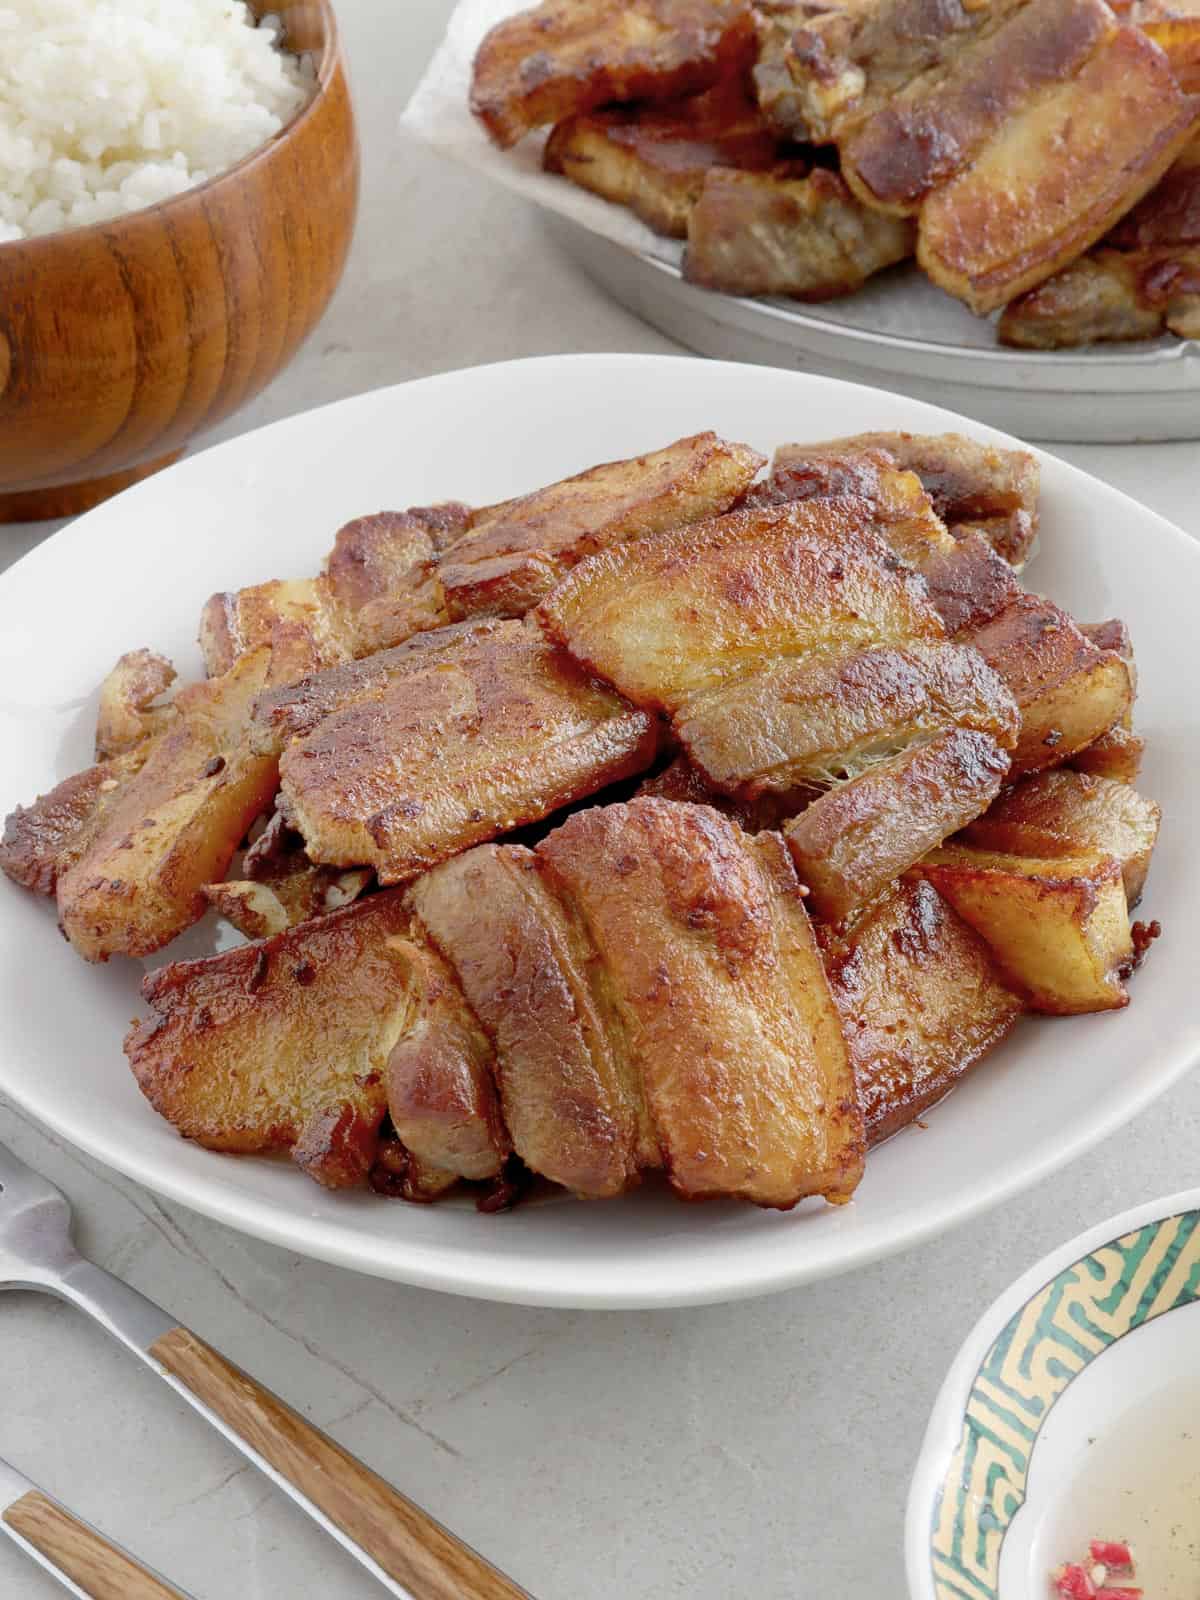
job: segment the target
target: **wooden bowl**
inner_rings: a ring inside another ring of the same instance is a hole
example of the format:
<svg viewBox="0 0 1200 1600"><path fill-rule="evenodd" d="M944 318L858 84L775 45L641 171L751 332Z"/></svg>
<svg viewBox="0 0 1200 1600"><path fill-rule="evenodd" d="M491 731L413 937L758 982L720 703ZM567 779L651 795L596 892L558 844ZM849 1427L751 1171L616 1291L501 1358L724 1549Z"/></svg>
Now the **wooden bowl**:
<svg viewBox="0 0 1200 1600"><path fill-rule="evenodd" d="M243 405L282 370L323 313L341 275L353 233L359 181L358 145L337 27L330 0L252 0L252 10L282 15L289 49L310 53L318 71L315 98L276 138L221 176L166 202L108 223L0 245L0 523L77 514L175 459L190 438Z"/></svg>

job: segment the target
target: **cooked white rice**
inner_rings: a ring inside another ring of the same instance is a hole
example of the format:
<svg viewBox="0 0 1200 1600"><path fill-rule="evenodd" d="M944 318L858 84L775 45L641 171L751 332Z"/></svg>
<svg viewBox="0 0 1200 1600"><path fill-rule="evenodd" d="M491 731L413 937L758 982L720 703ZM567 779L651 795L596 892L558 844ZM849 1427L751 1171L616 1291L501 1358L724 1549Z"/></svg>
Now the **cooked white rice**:
<svg viewBox="0 0 1200 1600"><path fill-rule="evenodd" d="M258 26L242 0L0 0L0 242L101 222L169 198L225 170L274 136L306 102L312 92L311 76L298 60L277 48L278 23L268 18Z"/></svg>

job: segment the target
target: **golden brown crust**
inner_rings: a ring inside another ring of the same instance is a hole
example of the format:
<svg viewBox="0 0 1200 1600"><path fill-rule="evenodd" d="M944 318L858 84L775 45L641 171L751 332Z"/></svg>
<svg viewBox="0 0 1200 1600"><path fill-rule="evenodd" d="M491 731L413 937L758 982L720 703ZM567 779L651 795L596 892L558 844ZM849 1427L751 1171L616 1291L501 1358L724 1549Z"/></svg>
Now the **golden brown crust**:
<svg viewBox="0 0 1200 1600"><path fill-rule="evenodd" d="M738 171L718 167L707 174L688 218L684 277L704 287L742 296L781 295L807 301L820 301L853 293L876 273L912 256L916 233L910 221L869 210L855 197L837 171L784 164L772 171Z"/></svg>
<svg viewBox="0 0 1200 1600"><path fill-rule="evenodd" d="M689 214L699 198L707 174L715 167L757 171L772 167L778 158L777 140L739 80L732 80L700 95L666 106L632 106L569 118L552 129L542 158L545 168L610 201L628 207L650 227L671 237L686 238Z"/></svg>
<svg viewBox="0 0 1200 1600"><path fill-rule="evenodd" d="M916 475L936 514L957 540L971 533L980 533L1013 568L1019 570L1031 554L1037 536L1041 470L1036 457L1027 451L999 449L958 433L926 435L895 431L866 433L818 447L835 458L843 449L882 452L900 469ZM775 469L794 469L801 446L785 446L776 454ZM914 562L925 571L928 558Z"/></svg>
<svg viewBox="0 0 1200 1600"><path fill-rule="evenodd" d="M989 735L957 728L875 766L857 777L827 792L784 826L784 836L815 911L827 922L841 923L860 906L878 895L915 861L983 812L998 793L1009 767L1007 752Z"/></svg>
<svg viewBox="0 0 1200 1600"><path fill-rule="evenodd" d="M995 1045L1008 1034L1023 1009L1023 1002L1001 979L986 946L927 881L899 883L844 933L825 938L823 957L833 996L841 1012L870 1143L878 1145L939 1101Z"/></svg>
<svg viewBox="0 0 1200 1600"><path fill-rule="evenodd" d="M228 674L181 690L175 701L176 715L148 750L146 760L129 783L119 790L84 852L57 879L57 899L63 931L86 960L105 961L113 954L144 955L157 951L204 913L207 904L203 885L221 880L253 819L272 805L278 777L276 759L251 752L247 736L252 705L266 678L272 652L261 650L240 657Z"/></svg>
<svg viewBox="0 0 1200 1600"><path fill-rule="evenodd" d="M214 594L205 604L201 616L199 641L209 677L217 677L229 672L241 658L268 647L272 648L274 681L289 683L348 657L333 608L326 579L318 579L272 580L237 591Z"/></svg>
<svg viewBox="0 0 1200 1600"><path fill-rule="evenodd" d="M501 1107L514 1147L530 1169L589 1198L618 1195L636 1181L640 1167L658 1164L657 1148L648 1120L641 1082L627 1058L622 1029L606 996L595 953L570 900L559 893L538 856L520 847L484 846L425 874L410 890L410 904L420 923L454 968L471 1005L492 1042Z"/></svg>
<svg viewBox="0 0 1200 1600"><path fill-rule="evenodd" d="M129 1032L125 1048L138 1084L156 1109L185 1136L213 1149L246 1152L285 1150L316 1180L332 1188L361 1183L372 1166L386 1104L385 1068L391 1048L410 1016L408 974L389 941L406 933L409 920L400 893L384 894L272 938L198 961L172 963L147 977L142 992L153 1014Z"/></svg>
<svg viewBox="0 0 1200 1600"><path fill-rule="evenodd" d="M790 863L779 837L765 833L752 841L710 808L639 800L577 813L539 845L538 853L578 905L601 959L674 1187L689 1199L724 1194L787 1209L809 1193L846 1199L860 1177L864 1148L849 1061Z"/></svg>
<svg viewBox="0 0 1200 1600"><path fill-rule="evenodd" d="M1022 593L991 620L959 636L974 645L1010 688L1021 712L1021 733L1012 761L1013 777L1061 764L1117 724L1128 711L1134 696L1129 665L1113 652L1096 649L1066 613L1043 597Z"/></svg>
<svg viewBox="0 0 1200 1600"><path fill-rule="evenodd" d="M1133 948L1120 862L1101 851L1041 858L989 852L954 843L932 852L915 871L927 878L987 943L1007 982L1024 995L1032 1009L1050 1014L1067 1015L1122 1008L1130 999L1122 980L1132 966Z"/></svg>
<svg viewBox="0 0 1200 1600"><path fill-rule="evenodd" d="M360 657L393 647L419 630L434 627L445 621L433 572L439 549L429 525L419 514L383 512L353 520L340 528L326 564L326 587L339 629L351 656ZM464 528L469 514L466 507L457 507Z"/></svg>
<svg viewBox="0 0 1200 1600"><path fill-rule="evenodd" d="M965 172L936 190L921 207L917 259L931 278L983 315L1044 281L1089 248L1156 183L1194 135L1200 106L1180 89L1163 54L1136 29L1121 26L1090 57L1073 79L1011 119ZM1028 176L1014 185L1014 171Z"/></svg>
<svg viewBox="0 0 1200 1600"><path fill-rule="evenodd" d="M846 497L736 512L648 541L601 553L574 569L541 604L537 614L548 632L637 703L674 713L689 698L785 656L940 638L944 632L918 577L902 566L874 527L871 503Z"/></svg>
<svg viewBox="0 0 1200 1600"><path fill-rule="evenodd" d="M1120 862L1128 905L1135 906L1142 893L1161 818L1160 808L1121 781L1074 771L1058 770L1036 775L1006 790L988 810L963 831L962 842L983 850L1035 857L1102 852Z"/></svg>
<svg viewBox="0 0 1200 1600"><path fill-rule="evenodd" d="M1145 750L1145 740L1131 730L1119 725L1110 730L1071 758L1068 764L1073 770L1129 784L1136 782Z"/></svg>
<svg viewBox="0 0 1200 1600"><path fill-rule="evenodd" d="M82 857L107 816L146 760L150 745L140 745L123 754L72 775L27 807L19 806L6 818L3 836L0 840L0 870L23 887L45 896L55 895L60 877Z"/></svg>
<svg viewBox="0 0 1200 1600"><path fill-rule="evenodd" d="M457 654L424 670L395 674L378 696L335 712L286 747L280 762L281 810L302 836L312 860L334 866L369 865L384 884L401 881L470 845L548 815L560 806L650 766L658 743L654 720L596 682L531 627L514 621L479 636L466 636Z"/></svg>
<svg viewBox="0 0 1200 1600"><path fill-rule="evenodd" d="M476 614L523 615L570 566L599 551L692 523L725 510L743 494L764 460L753 450L706 432L675 441L661 450L630 459L606 463L475 514L470 532L456 541L439 569L449 615L457 619Z"/></svg>
<svg viewBox="0 0 1200 1600"><path fill-rule="evenodd" d="M842 782L918 741L951 727L987 732L1009 747L1016 737L1016 706L998 676L974 649L937 642L916 642L903 649L883 647L839 656L785 660L745 679L689 700L676 721L676 730L692 760L718 788L750 796Z"/></svg>
<svg viewBox="0 0 1200 1600"><path fill-rule="evenodd" d="M973 530L963 534L949 554L932 556L921 568L930 596L950 636L958 636L989 621L1018 599L1021 591L1010 565L994 548L984 534Z"/></svg>
<svg viewBox="0 0 1200 1600"><path fill-rule="evenodd" d="M996 30L967 40L942 69L919 76L840 142L842 166L849 185L867 203L903 213L915 213L926 195L964 169L1029 101L1075 76L1096 46L1113 30L1113 16L1104 0L1037 0L1020 8Z"/></svg>
<svg viewBox="0 0 1200 1600"><path fill-rule="evenodd" d="M531 130L612 102L672 100L705 89L749 65L755 44L748 0L546 0L543 4L501 21L486 35L475 56L470 106L496 144L509 147Z"/></svg>

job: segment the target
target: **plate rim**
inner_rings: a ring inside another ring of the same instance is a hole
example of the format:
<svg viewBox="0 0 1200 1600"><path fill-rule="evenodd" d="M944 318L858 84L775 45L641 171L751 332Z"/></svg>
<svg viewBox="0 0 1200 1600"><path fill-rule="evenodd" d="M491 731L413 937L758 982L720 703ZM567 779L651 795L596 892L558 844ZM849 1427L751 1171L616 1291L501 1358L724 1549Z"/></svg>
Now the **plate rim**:
<svg viewBox="0 0 1200 1600"><path fill-rule="evenodd" d="M852 1271L967 1222L1064 1167L1134 1118L1181 1079L1200 1057L1200 1019L1196 1020L1151 1082L1138 1080L1105 1112L1074 1125L1072 1136L1034 1162L1013 1167L1004 1177L979 1185L946 1216L935 1199L909 1213L903 1226L876 1224L866 1238L849 1231L831 1261L823 1250L795 1255L739 1273L736 1260L697 1283L664 1282L624 1289L610 1281L565 1287L516 1281L451 1256L448 1265L435 1259L440 1252L419 1240L382 1241L347 1224L309 1217L302 1240L287 1228L297 1220L274 1200L227 1190L218 1162L202 1180L189 1171L177 1178L148 1155L116 1149L91 1119L68 1134L12 1086L0 1057L0 1088L30 1116L103 1164L194 1211L266 1242L356 1271L468 1297L530 1305L584 1309L648 1309L727 1302L780 1291ZM372 390L298 413L197 452L125 494L153 499L167 474L185 475L212 453L246 447L246 440L262 440L308 416L380 404L380 397L414 387L452 386L487 370L499 380L533 369L618 370L627 374L631 366L673 367L694 374L694 356L612 352L529 357L459 369ZM1069 483L1078 481L1156 525L1157 531L1200 569L1200 545L1172 522L1121 491L1040 447L1026 445L1004 431L908 398L904 402L997 443L1032 449L1039 457L1052 459ZM816 374L792 373L740 363L705 362L705 370L718 379L724 369L802 388L835 386L896 403L896 395ZM30 551L0 577L0 594L15 574L36 577L37 564L91 534L89 523L104 513L104 507L79 518Z"/></svg>

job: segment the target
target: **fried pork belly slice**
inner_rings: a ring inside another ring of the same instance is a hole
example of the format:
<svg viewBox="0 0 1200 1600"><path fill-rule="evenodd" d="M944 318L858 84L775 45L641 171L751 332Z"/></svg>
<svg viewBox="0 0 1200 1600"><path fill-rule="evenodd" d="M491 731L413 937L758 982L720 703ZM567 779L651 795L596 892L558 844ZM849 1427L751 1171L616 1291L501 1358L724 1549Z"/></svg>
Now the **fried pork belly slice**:
<svg viewBox="0 0 1200 1600"><path fill-rule="evenodd" d="M1014 701L1001 680L974 649L940 642L866 650L842 656L785 659L737 682L690 699L676 721L676 730L692 760L716 787L749 799L842 782L951 726L988 733L1006 747L1015 743L1018 721Z"/></svg>
<svg viewBox="0 0 1200 1600"><path fill-rule="evenodd" d="M79 857L57 877L57 898L62 928L76 949L88 960L104 961L114 954L141 956L159 949L201 916L206 907L203 885L221 880L253 819L271 806L279 775L274 757L253 753L247 738L251 709L266 680L271 652L264 649L241 657L227 674L183 689L175 698L176 714L163 733L151 742L144 762L129 782L120 787Z"/></svg>
<svg viewBox="0 0 1200 1600"><path fill-rule="evenodd" d="M1005 309L997 329L1001 342L1017 348L1054 349L1093 343L1146 339L1170 332L1185 338L1200 337L1200 247L1164 247L1153 250L1129 252L1101 249L1090 253Z"/></svg>
<svg viewBox="0 0 1200 1600"><path fill-rule="evenodd" d="M10 879L33 892L49 897L55 896L59 880L87 851L106 819L147 759L150 741L71 776L27 807L18 806L6 819L0 843L0 867Z"/></svg>
<svg viewBox="0 0 1200 1600"><path fill-rule="evenodd" d="M349 654L356 658L391 648L421 630L436 627L445 621L440 590L434 570L439 553L466 529L471 514L466 506L453 505L443 508L446 518L440 527L429 512L383 512L353 520L340 529L327 562L324 582L341 637Z"/></svg>
<svg viewBox="0 0 1200 1600"><path fill-rule="evenodd" d="M1070 769L1096 777L1107 778L1126 784L1133 784L1138 777L1145 749L1145 739L1119 724L1070 759Z"/></svg>
<svg viewBox="0 0 1200 1600"><path fill-rule="evenodd" d="M1009 562L999 555L985 535L974 530L962 534L951 552L934 556L923 565L922 572L930 597L950 636L965 634L995 617L1017 601L1022 592Z"/></svg>
<svg viewBox="0 0 1200 1600"><path fill-rule="evenodd" d="M1006 790L985 814L966 827L959 842L988 851L1034 857L1078 854L1096 850L1120 862L1127 902L1132 908L1141 897L1161 818L1159 807L1123 782L1065 770L1041 773Z"/></svg>
<svg viewBox="0 0 1200 1600"><path fill-rule="evenodd" d="M125 753L162 730L175 713L169 704L155 705L176 680L177 674L171 662L146 648L123 654L101 685L95 740L96 758L100 760Z"/></svg>
<svg viewBox="0 0 1200 1600"><path fill-rule="evenodd" d="M869 1141L877 1145L941 1100L981 1057L1008 1034L1023 1009L1023 1003L1001 979L986 945L927 881L902 881L852 923L849 930L825 936L822 953L833 997L841 1013Z"/></svg>
<svg viewBox="0 0 1200 1600"><path fill-rule="evenodd" d="M257 749L278 755L289 741L311 734L318 725L336 712L380 701L398 677L422 672L442 662L452 662L497 636L506 637L508 624L494 619L480 619L421 632L391 649L265 691L255 703L252 736Z"/></svg>
<svg viewBox="0 0 1200 1600"><path fill-rule="evenodd" d="M997 795L1010 766L1006 750L989 735L956 728L877 764L855 778L831 789L783 826L784 835L815 912L828 922L841 923L860 906L877 896L901 873L987 808Z"/></svg>
<svg viewBox="0 0 1200 1600"><path fill-rule="evenodd" d="M575 568L540 605L537 615L550 634L637 704L676 715L694 697L778 663L782 657L849 654L862 649L944 638L944 630L917 575L904 567L874 528L871 502L848 497L739 511L646 541L606 551Z"/></svg>
<svg viewBox="0 0 1200 1600"><path fill-rule="evenodd" d="M421 670L394 674L379 696L336 711L285 749L280 762L280 808L315 862L335 866L371 866L382 883L399 882L468 846L532 821L651 765L658 742L654 719L593 679L531 625L513 621L467 641L457 654Z"/></svg>
<svg viewBox="0 0 1200 1600"><path fill-rule="evenodd" d="M145 978L142 993L153 1014L130 1030L124 1045L135 1078L149 1102L185 1136L211 1149L245 1153L287 1150L308 1175L330 1188L361 1184L373 1164L387 1104L385 1076L390 1051L411 1017L408 971L392 944L407 933L409 919L400 893L382 893L346 910L291 929L270 939L199 960L169 964Z"/></svg>
<svg viewBox="0 0 1200 1600"><path fill-rule="evenodd" d="M860 1179L864 1154L863 1128L844 1040L786 849L774 833L751 838L708 808L645 799L576 813L539 845L537 855L579 910L603 966L605 985L676 1191L689 1198L727 1195L786 1210L809 1194L845 1201Z"/></svg>
<svg viewBox="0 0 1200 1600"><path fill-rule="evenodd" d="M704 287L742 296L775 295L818 301L853 293L872 275L913 255L916 234L910 222L869 210L852 194L838 172L786 164L766 173L715 169L709 173L688 219L684 277Z"/></svg>
<svg viewBox="0 0 1200 1600"><path fill-rule="evenodd" d="M747 446L727 442L708 431L679 440L661 450L639 457L604 464L475 514L470 532L456 542L438 569L448 617L459 620L476 615L520 616L531 609L569 567L597 551L690 524L728 509L751 484L764 459Z"/></svg>
<svg viewBox="0 0 1200 1600"><path fill-rule="evenodd" d="M1035 1010L1052 1014L1072 1014L1121 1008L1129 1002L1122 978L1131 968L1133 948L1121 866L1114 857L1099 851L1039 858L985 851L953 843L931 853L917 869L988 944L1004 976Z"/></svg>
<svg viewBox="0 0 1200 1600"><path fill-rule="evenodd" d="M922 204L919 224L918 261L933 280L983 315L1041 283L1082 254L1153 187L1195 134L1200 104L1181 90L1163 53L1136 29L1121 26L1093 54L1071 81L1037 99L1006 123L967 170L936 190Z"/></svg>
<svg viewBox="0 0 1200 1600"><path fill-rule="evenodd" d="M497 146L510 147L532 129L615 102L673 100L708 88L748 67L756 47L748 0L547 0L542 4L501 21L485 37L474 58L470 107Z"/></svg>
<svg viewBox="0 0 1200 1600"><path fill-rule="evenodd" d="M494 1053L451 968L423 939L392 942L393 953L405 968L412 1008L409 1020L392 1048L387 1065L387 1094L392 1123L407 1152L424 1168L471 1181L498 1177L511 1145L498 1106L493 1076ZM412 1183L413 1174L407 1169L404 1176Z"/></svg>
<svg viewBox="0 0 1200 1600"><path fill-rule="evenodd" d="M631 1060L597 956L570 897L560 893L541 855L518 846L481 846L425 874L411 888L408 902L426 933L455 970L472 1009L493 1044L501 1109L514 1148L530 1169L588 1198L618 1195L636 1181L641 1167L662 1165L638 1070Z"/></svg>
<svg viewBox="0 0 1200 1600"><path fill-rule="evenodd" d="M757 107L747 96L739 79L667 107L624 107L566 119L554 128L545 146L543 165L607 200L626 206L652 228L665 235L686 238L689 214L700 196L706 175L715 167L761 171L776 164L778 145Z"/></svg>
<svg viewBox="0 0 1200 1600"><path fill-rule="evenodd" d="M1133 687L1129 666L1116 652L1098 649L1063 610L1041 596L1021 593L991 620L960 634L960 639L973 645L1004 681L1016 699L1021 718L1020 736L1012 758L1012 777L1063 764L1120 722L1132 705Z"/></svg>
<svg viewBox="0 0 1200 1600"><path fill-rule="evenodd" d="M1094 49L1115 30L1114 17L1104 0L1031 0L989 32L967 38L943 65L917 78L840 141L842 169L851 188L865 203L902 214L915 214L927 194L963 170L1004 127L1007 121L1037 99L1077 75Z"/></svg>
<svg viewBox="0 0 1200 1600"><path fill-rule="evenodd" d="M1108 233L1104 242L1114 250L1133 251L1175 246L1200 245L1200 139L1193 139L1156 187ZM1193 31L1200 41L1200 18L1193 26Z"/></svg>
<svg viewBox="0 0 1200 1600"><path fill-rule="evenodd" d="M958 540L976 531L1017 571L1031 555L1037 532L1041 471L1036 457L1027 451L1001 449L956 433L922 435L896 431L864 434L826 444L821 449L835 456L843 449L884 450L898 467L917 476L937 515ZM772 468L777 472L795 465L795 453L811 453L812 447L784 446L777 454Z"/></svg>
<svg viewBox="0 0 1200 1600"><path fill-rule="evenodd" d="M840 4L807 7L808 18L798 17L796 28L775 43L769 61L773 82L781 84L781 72L786 68L796 89L795 102L779 87L775 99L815 143L837 142L859 123L893 102L913 81L960 54L971 40L992 35L1026 0L986 0L978 5L964 0L845 0Z"/></svg>
<svg viewBox="0 0 1200 1600"><path fill-rule="evenodd" d="M785 445L776 452L770 476L752 488L742 503L747 506L780 505L802 500L853 497L869 502L877 529L900 558L921 571L936 554L950 555L956 544L935 509L932 500L915 473L899 467L891 452L873 444L850 438L833 444Z"/></svg>
<svg viewBox="0 0 1200 1600"><path fill-rule="evenodd" d="M307 856L301 837L287 828L282 815L276 811L255 843L246 851L243 863L244 878L203 886L207 901L249 939L263 938L353 902L369 885L373 876L369 869L358 868L343 871L314 864Z"/></svg>
<svg viewBox="0 0 1200 1600"><path fill-rule="evenodd" d="M215 593L205 604L200 618L200 645L209 677L225 674L243 657L269 646L279 654L278 682L290 682L345 659L348 654L331 607L328 586L324 578L268 581L239 591Z"/></svg>

